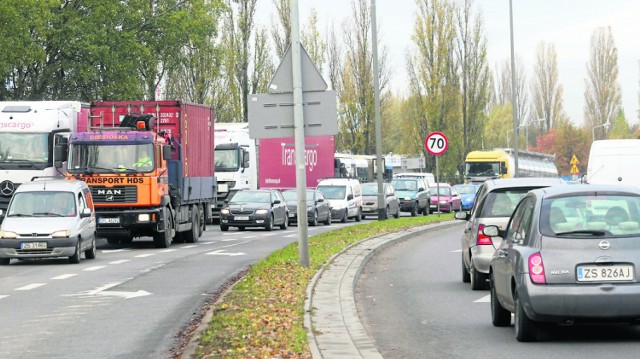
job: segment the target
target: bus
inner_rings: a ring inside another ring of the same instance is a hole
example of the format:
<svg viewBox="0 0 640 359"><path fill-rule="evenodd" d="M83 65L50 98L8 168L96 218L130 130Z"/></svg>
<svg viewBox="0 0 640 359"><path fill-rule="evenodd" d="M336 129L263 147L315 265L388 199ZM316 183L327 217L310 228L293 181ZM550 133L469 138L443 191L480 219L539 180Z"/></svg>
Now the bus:
<svg viewBox="0 0 640 359"><path fill-rule="evenodd" d="M335 177L356 178L362 183L371 182L377 180L377 163L376 156L372 155L357 155L341 153L335 153L334 158L334 173ZM383 172L383 177L387 179L390 177L385 167L384 157L382 158Z"/></svg>
<svg viewBox="0 0 640 359"><path fill-rule="evenodd" d="M473 151L468 154L465 160L465 167L464 171L465 179L465 183L479 184L489 179L520 177L558 177L558 171L555 165L555 155L525 151L518 151L518 173L516 177L515 172L514 154L512 149L502 148L497 148L491 151Z"/></svg>

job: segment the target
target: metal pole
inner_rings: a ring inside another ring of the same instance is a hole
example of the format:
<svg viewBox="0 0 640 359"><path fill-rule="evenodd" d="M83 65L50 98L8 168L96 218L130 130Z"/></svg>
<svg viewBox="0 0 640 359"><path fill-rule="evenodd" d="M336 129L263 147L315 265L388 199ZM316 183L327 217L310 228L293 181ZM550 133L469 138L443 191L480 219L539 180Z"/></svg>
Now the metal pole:
<svg viewBox="0 0 640 359"><path fill-rule="evenodd" d="M378 220L386 220L387 215L386 210L386 204L383 187L383 165L382 167L381 144L382 140L381 135L381 124L378 69L379 67L378 61L377 30L376 7L376 0L371 0L372 41L373 59L373 71L374 93L376 141L377 174L378 192Z"/></svg>
<svg viewBox="0 0 640 359"><path fill-rule="evenodd" d="M294 109L294 131L295 143L297 206L299 257L299 264L304 267L309 267L308 229L307 214L305 154L305 140L303 110L301 55L299 27L299 17L298 0L291 0L291 39L292 69Z"/></svg>
<svg viewBox="0 0 640 359"><path fill-rule="evenodd" d="M439 188L440 190L439 182L440 184L439 171L438 160L438 156L435 156L436 174L436 187L437 195L436 193L437 201L437 216L440 217L440 193Z"/></svg>
<svg viewBox="0 0 640 359"><path fill-rule="evenodd" d="M510 20L510 28L511 50L511 68L512 74L511 78L512 86L512 106L514 134L514 177L518 177L518 128L517 107L516 84L516 74L515 67L514 46L513 24L512 5L512 0L509 0Z"/></svg>

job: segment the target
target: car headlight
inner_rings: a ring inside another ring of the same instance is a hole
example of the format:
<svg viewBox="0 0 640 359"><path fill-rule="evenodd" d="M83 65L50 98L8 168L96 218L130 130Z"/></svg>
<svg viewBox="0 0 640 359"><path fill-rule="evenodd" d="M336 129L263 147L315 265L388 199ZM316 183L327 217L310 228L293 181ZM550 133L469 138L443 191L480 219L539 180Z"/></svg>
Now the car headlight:
<svg viewBox="0 0 640 359"><path fill-rule="evenodd" d="M404 200L409 201L413 199L409 196L406 196L405 198L404 196Z"/></svg>
<svg viewBox="0 0 640 359"><path fill-rule="evenodd" d="M150 220L150 215L148 214L139 214L138 217L138 222L149 222Z"/></svg>
<svg viewBox="0 0 640 359"><path fill-rule="evenodd" d="M9 231L0 231L0 238L9 239L16 239L17 237L17 233Z"/></svg>
<svg viewBox="0 0 640 359"><path fill-rule="evenodd" d="M307 211L313 211L314 209L314 207L312 206L307 206Z"/></svg>
<svg viewBox="0 0 640 359"><path fill-rule="evenodd" d="M66 238L70 237L71 233L71 231L69 230L60 230L52 233L51 236L54 238Z"/></svg>
<svg viewBox="0 0 640 359"><path fill-rule="evenodd" d="M228 208L225 208L221 209L221 214L225 214L226 215L230 213L230 212Z"/></svg>
<svg viewBox="0 0 640 359"><path fill-rule="evenodd" d="M258 209L260 210L256 210L255 214L260 215L264 215L268 213L268 210L264 209Z"/></svg>

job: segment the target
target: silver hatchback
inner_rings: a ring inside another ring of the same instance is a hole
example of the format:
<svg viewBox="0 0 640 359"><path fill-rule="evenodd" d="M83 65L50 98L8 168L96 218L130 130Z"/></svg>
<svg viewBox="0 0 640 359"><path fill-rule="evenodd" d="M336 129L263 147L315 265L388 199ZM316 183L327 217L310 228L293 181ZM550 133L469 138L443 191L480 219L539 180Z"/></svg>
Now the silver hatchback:
<svg viewBox="0 0 640 359"><path fill-rule="evenodd" d="M488 276L490 262L494 252L501 242L501 238L491 238L482 234L482 229L488 225L495 225L502 229L506 225L518 201L530 190L540 188L564 184L563 180L556 178L511 178L507 179L500 179L488 180L483 183L477 193L476 199L470 212L459 212L455 214L455 219L468 220L461 239L462 257L461 269L463 282L470 283L473 290L488 289Z"/></svg>

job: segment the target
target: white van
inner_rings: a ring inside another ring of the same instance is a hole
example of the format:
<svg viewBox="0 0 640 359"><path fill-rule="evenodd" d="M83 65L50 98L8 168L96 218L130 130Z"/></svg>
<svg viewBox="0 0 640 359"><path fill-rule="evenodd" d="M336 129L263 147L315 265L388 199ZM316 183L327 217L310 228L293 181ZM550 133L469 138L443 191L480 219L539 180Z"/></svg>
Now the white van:
<svg viewBox="0 0 640 359"><path fill-rule="evenodd" d="M359 180L351 178L333 178L320 181L316 189L322 192L325 198L329 200L332 219L340 220L343 223L352 218L359 222L362 218L362 193Z"/></svg>
<svg viewBox="0 0 640 359"><path fill-rule="evenodd" d="M640 161L640 139L616 139L614 140L601 140L592 142L585 182L593 184L615 184L640 185L640 169L637 165Z"/></svg>

